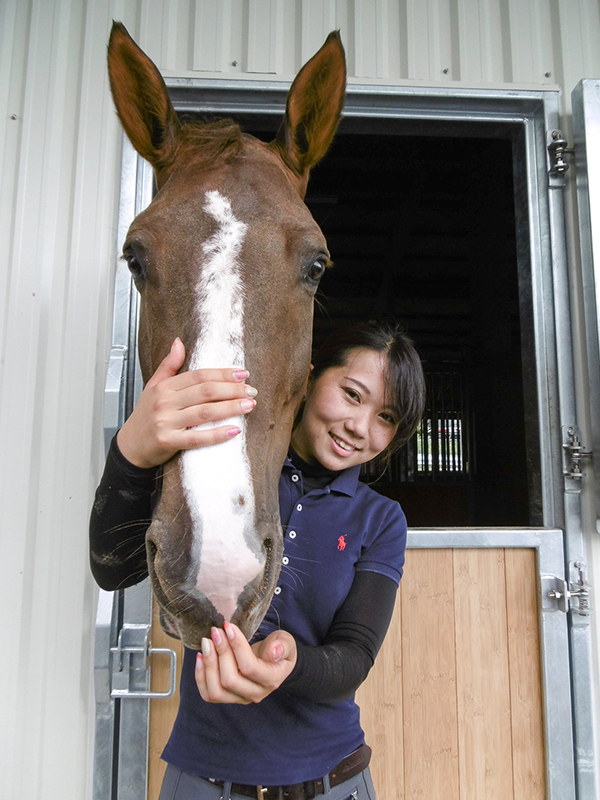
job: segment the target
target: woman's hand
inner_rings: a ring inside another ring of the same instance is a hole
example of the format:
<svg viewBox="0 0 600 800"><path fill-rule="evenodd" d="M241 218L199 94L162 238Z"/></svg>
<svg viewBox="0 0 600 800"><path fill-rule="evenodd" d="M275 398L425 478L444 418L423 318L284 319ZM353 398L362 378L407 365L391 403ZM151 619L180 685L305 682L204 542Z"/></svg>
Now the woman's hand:
<svg viewBox="0 0 600 800"><path fill-rule="evenodd" d="M254 407L256 390L244 383L248 371L232 369L200 369L177 374L185 359L185 347L177 337L170 351L146 385L134 410L117 435L117 444L124 457L137 466L147 468L165 463L179 451L224 442L241 432L237 426L228 425L195 431L194 426L248 414Z"/></svg>
<svg viewBox="0 0 600 800"><path fill-rule="evenodd" d="M288 632L276 631L260 642L250 645L237 626L225 622L225 630L211 628L211 640L202 639L202 652L197 655L195 677L200 694L206 702L247 704L258 703L280 686L291 673L296 663L297 653L295 640Z"/></svg>

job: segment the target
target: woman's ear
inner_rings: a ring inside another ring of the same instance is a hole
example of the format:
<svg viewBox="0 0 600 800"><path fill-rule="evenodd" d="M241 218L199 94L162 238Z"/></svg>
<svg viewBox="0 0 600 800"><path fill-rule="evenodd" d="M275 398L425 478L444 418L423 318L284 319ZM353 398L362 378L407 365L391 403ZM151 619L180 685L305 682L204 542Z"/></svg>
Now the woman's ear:
<svg viewBox="0 0 600 800"><path fill-rule="evenodd" d="M307 377L303 399L304 401L306 398L306 394L308 393L309 389L313 382L313 375L314 365L311 363L309 367L309 371Z"/></svg>

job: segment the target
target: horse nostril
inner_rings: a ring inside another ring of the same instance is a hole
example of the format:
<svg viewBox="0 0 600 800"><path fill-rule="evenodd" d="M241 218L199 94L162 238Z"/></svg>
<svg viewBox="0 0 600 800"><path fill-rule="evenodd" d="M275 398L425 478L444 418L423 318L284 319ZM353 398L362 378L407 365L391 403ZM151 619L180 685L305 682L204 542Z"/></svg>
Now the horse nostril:
<svg viewBox="0 0 600 800"><path fill-rule="evenodd" d="M273 542L270 538L266 538L263 543L263 546L265 551L266 557L263 575L265 579L269 574L271 570Z"/></svg>
<svg viewBox="0 0 600 800"><path fill-rule="evenodd" d="M157 552L157 546L153 540L148 539L146 543L147 549L147 557L150 564L153 564L155 560Z"/></svg>

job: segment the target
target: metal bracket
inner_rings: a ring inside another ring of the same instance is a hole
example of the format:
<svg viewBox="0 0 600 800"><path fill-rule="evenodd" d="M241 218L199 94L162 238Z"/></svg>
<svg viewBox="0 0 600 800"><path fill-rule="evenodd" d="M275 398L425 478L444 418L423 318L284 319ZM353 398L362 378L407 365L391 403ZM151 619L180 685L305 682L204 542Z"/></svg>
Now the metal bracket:
<svg viewBox="0 0 600 800"><path fill-rule="evenodd" d="M590 587L586 580L584 571L585 565L581 562L573 562L572 566L577 570L578 578L577 582L568 582L554 575L541 575L542 605L542 610L556 610L566 613L570 611L581 616L589 616L591 612L589 601L590 593Z"/></svg>
<svg viewBox="0 0 600 800"><path fill-rule="evenodd" d="M567 614L568 610L568 583L554 575L540 575L542 598L542 610L557 610Z"/></svg>
<svg viewBox="0 0 600 800"><path fill-rule="evenodd" d="M551 134L552 140L547 146L550 158L550 163L549 174L553 177L563 176L569 170L569 165L565 160L565 155L574 155L574 149L568 147L568 143L560 130L553 130Z"/></svg>
<svg viewBox="0 0 600 800"><path fill-rule="evenodd" d="M583 474L581 467L581 463L582 459L587 458L591 459L593 455L592 451L586 451L580 440L580 435L577 427L573 425L568 427L566 433L568 441L562 445L565 453L566 467L563 471L564 476L573 479L577 481L581 481Z"/></svg>
<svg viewBox="0 0 600 800"><path fill-rule="evenodd" d="M585 564L579 561L574 561L571 566L578 572L578 581L570 583L569 595L569 599L573 598L577 598L577 606L571 609L581 616L589 616L591 612L590 603L590 586L587 582L584 570Z"/></svg>
<svg viewBox="0 0 600 800"><path fill-rule="evenodd" d="M150 625L136 624L124 624L119 633L117 646L110 649L113 656L111 698L167 698L173 695L175 691L176 671L176 653L170 648L152 648L150 641ZM154 692L136 687L148 685L151 654L169 654L170 660L170 684L167 692Z"/></svg>

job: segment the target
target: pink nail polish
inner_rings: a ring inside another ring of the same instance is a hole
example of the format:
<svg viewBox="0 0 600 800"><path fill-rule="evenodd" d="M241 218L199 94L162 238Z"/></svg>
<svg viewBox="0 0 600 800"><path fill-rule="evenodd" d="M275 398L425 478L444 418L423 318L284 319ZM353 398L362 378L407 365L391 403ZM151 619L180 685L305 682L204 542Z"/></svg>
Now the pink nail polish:
<svg viewBox="0 0 600 800"><path fill-rule="evenodd" d="M211 636L215 644L217 645L221 644L222 640L219 630L215 627L214 627L212 628L211 629Z"/></svg>
<svg viewBox="0 0 600 800"><path fill-rule="evenodd" d="M233 627L230 623L226 622L224 624L224 629L227 636L230 641L234 639L235 633L235 631Z"/></svg>
<svg viewBox="0 0 600 800"><path fill-rule="evenodd" d="M246 411L253 409L255 407L256 403L257 402L252 399L243 399L240 403L242 409Z"/></svg>
<svg viewBox="0 0 600 800"><path fill-rule="evenodd" d="M203 658L202 653L198 652L197 654L196 661L196 668L203 668Z"/></svg>
<svg viewBox="0 0 600 800"><path fill-rule="evenodd" d="M235 379L239 381L244 381L249 375L248 371L246 370L236 370L233 374Z"/></svg>
<svg viewBox="0 0 600 800"><path fill-rule="evenodd" d="M283 649L280 645L276 645L273 650L273 660L276 661L280 660L283 654Z"/></svg>
<svg viewBox="0 0 600 800"><path fill-rule="evenodd" d="M232 438L236 436L240 433L241 433L241 429L237 427L232 427L234 428L229 428L226 433L226 434L228 438Z"/></svg>

